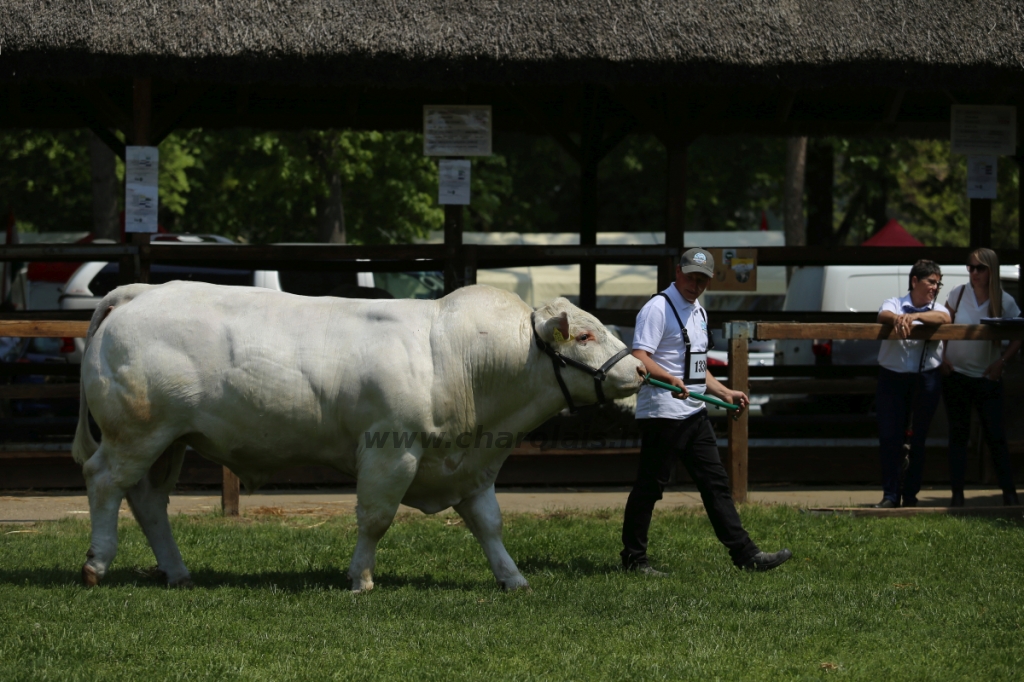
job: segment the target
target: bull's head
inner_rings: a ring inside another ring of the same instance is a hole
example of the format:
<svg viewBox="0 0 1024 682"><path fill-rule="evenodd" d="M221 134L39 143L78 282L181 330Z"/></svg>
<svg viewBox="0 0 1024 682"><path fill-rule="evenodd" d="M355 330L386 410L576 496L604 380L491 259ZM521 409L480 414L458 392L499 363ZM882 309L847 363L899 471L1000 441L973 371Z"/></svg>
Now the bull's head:
<svg viewBox="0 0 1024 682"><path fill-rule="evenodd" d="M570 409L575 404L590 404L607 399L622 398L636 393L642 384L642 363L627 353L621 354L627 348L618 337L613 334L595 317L573 305L564 298L558 298L536 310L533 318L536 335L548 348L541 348L558 363L569 365L561 373Z"/></svg>

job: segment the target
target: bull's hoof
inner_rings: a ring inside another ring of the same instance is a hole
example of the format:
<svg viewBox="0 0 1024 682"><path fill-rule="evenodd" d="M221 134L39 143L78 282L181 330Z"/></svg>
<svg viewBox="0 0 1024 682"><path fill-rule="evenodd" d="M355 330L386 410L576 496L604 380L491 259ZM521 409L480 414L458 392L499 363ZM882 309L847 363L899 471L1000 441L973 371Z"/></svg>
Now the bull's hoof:
<svg viewBox="0 0 1024 682"><path fill-rule="evenodd" d="M168 582L168 587L178 589L194 589L194 584L192 581L190 575L183 578L174 582Z"/></svg>
<svg viewBox="0 0 1024 682"><path fill-rule="evenodd" d="M96 587L100 581L100 577L95 569L87 563L82 566L81 574L83 585L87 588Z"/></svg>
<svg viewBox="0 0 1024 682"><path fill-rule="evenodd" d="M501 587L505 592L510 592L522 590L526 592L533 592L526 580L520 576L520 577L505 580L500 582Z"/></svg>

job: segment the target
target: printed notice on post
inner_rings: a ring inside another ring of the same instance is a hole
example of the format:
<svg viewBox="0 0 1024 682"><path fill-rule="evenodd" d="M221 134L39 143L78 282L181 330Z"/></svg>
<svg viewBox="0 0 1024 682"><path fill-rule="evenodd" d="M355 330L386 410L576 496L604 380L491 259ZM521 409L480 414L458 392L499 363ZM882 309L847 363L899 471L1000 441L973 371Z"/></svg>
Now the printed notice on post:
<svg viewBox="0 0 1024 682"><path fill-rule="evenodd" d="M757 250L750 248L713 248L708 249L715 261L714 276L708 286L708 291L757 291Z"/></svg>
<svg viewBox="0 0 1024 682"><path fill-rule="evenodd" d="M441 159L439 163L439 205L470 205L470 178L471 162L467 160L457 160Z"/></svg>
<svg viewBox="0 0 1024 682"><path fill-rule="evenodd" d="M997 195L997 161L998 157L989 155L985 156L967 156L967 194L969 199L995 199Z"/></svg>
<svg viewBox="0 0 1024 682"><path fill-rule="evenodd" d="M125 164L125 228L127 232L154 233L158 231L158 194L159 152L157 147L127 146Z"/></svg>
<svg viewBox="0 0 1024 682"><path fill-rule="evenodd" d="M1016 106L980 106L952 105L951 110L951 153L970 155L1014 155L1016 151Z"/></svg>
<svg viewBox="0 0 1024 682"><path fill-rule="evenodd" d="M492 152L492 106L427 105L423 108L424 142L424 156L489 156Z"/></svg>

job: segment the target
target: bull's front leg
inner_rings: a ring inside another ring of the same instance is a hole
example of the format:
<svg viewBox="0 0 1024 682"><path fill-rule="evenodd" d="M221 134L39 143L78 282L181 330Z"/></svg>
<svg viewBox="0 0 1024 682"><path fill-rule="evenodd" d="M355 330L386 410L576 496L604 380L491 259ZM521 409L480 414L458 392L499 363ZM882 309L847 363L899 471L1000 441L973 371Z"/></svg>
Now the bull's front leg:
<svg viewBox="0 0 1024 682"><path fill-rule="evenodd" d="M358 534L356 546L348 573L352 581L352 592L361 592L374 589L373 575L377 545L392 523L403 498L416 473L421 452L368 449L362 453L357 480L357 514Z"/></svg>
<svg viewBox="0 0 1024 682"><path fill-rule="evenodd" d="M496 580L503 589L511 591L528 587L528 582L523 577L502 543L502 518L493 485L472 497L465 499L454 507L482 546Z"/></svg>

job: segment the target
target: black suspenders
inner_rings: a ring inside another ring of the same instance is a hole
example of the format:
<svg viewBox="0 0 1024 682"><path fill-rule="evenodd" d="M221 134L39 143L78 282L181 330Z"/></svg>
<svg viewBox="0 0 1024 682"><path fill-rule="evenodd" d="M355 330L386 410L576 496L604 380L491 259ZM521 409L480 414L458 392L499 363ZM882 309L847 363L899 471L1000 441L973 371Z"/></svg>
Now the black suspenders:
<svg viewBox="0 0 1024 682"><path fill-rule="evenodd" d="M663 297L671 309L680 327L683 336L685 352L684 357L684 383L688 385L704 385L706 381L706 369L707 351L714 348L713 338L710 333L707 334L708 344L704 352L694 352L691 358L691 343L686 328L669 296L660 291L657 295ZM701 313L706 325L706 315L701 307ZM691 377L691 371L699 376Z"/></svg>

